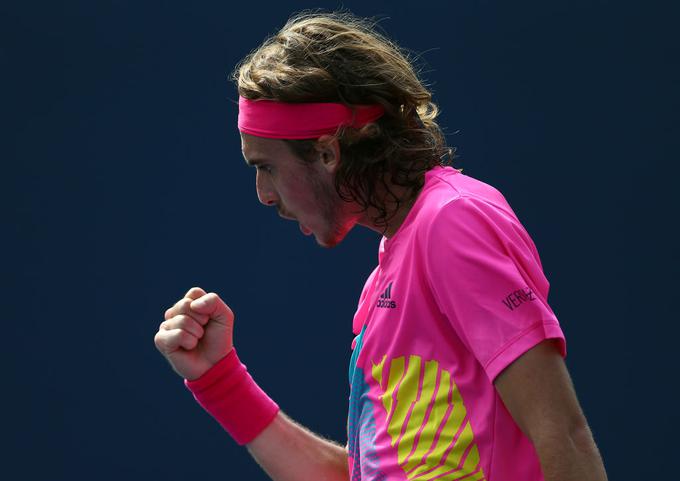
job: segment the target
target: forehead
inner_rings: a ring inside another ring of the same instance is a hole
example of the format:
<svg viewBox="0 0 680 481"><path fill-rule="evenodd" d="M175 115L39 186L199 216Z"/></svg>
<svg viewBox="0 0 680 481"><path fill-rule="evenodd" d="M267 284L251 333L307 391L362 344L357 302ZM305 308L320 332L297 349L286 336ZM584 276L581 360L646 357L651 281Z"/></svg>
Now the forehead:
<svg viewBox="0 0 680 481"><path fill-rule="evenodd" d="M284 141L279 139L271 139L259 137L247 134L241 133L241 144L243 157L249 165L255 165L264 162L270 162L283 157L288 157L292 154Z"/></svg>

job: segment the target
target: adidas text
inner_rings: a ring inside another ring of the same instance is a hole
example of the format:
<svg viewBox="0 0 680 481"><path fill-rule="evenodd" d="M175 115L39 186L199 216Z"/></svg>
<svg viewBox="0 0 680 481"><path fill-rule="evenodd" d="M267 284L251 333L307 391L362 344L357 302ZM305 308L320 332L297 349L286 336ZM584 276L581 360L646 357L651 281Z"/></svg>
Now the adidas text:
<svg viewBox="0 0 680 481"><path fill-rule="evenodd" d="M395 301L391 300L392 282L390 282L388 286L384 292L380 296L377 302L377 308L396 308L397 305Z"/></svg>

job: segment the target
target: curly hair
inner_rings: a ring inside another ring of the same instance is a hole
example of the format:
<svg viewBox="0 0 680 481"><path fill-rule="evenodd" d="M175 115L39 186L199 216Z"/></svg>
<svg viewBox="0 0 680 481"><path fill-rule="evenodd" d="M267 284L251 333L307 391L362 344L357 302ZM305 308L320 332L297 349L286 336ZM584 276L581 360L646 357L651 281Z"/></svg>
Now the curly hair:
<svg viewBox="0 0 680 481"><path fill-rule="evenodd" d="M293 103L310 102L338 102L348 106L367 104L381 104L386 112L380 119L361 128L340 127L336 133L342 159L335 177L335 189L343 200L356 202L365 211L372 207L378 212L373 222L384 228L401 203L415 199L423 185L425 172L437 165L447 165L453 161L456 149L446 146L444 134L435 120L439 112L430 92L419 78L409 56L392 41L377 31L375 23L347 12L320 13L304 11L292 16L280 31L268 38L238 64L232 75L237 84L239 95L252 100L267 99ZM316 139L285 140L292 152L306 162L313 158ZM390 189L390 185L406 187L406 195L400 198ZM390 209L387 203L396 204L396 208Z"/></svg>

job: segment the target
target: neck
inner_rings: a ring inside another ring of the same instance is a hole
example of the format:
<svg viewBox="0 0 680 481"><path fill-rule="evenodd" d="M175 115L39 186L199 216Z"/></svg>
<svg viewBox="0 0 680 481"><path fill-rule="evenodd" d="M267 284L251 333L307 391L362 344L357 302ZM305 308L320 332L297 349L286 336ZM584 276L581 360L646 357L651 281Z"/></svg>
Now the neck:
<svg viewBox="0 0 680 481"><path fill-rule="evenodd" d="M387 204L388 214L387 226L374 222L378 214L378 210L372 207L362 213L361 217L357 223L389 238L394 235L403 223L416 200L418 196L409 197L411 190L403 187L398 188L394 187L390 187L391 191L400 199L399 203L393 202Z"/></svg>

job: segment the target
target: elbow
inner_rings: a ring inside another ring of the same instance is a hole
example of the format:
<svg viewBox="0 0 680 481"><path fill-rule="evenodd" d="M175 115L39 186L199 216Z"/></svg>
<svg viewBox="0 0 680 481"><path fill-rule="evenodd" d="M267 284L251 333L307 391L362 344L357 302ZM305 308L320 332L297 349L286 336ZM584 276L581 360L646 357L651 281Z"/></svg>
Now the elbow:
<svg viewBox="0 0 680 481"><path fill-rule="evenodd" d="M592 432L586 420L582 417L579 421L571 426L569 432L569 439L574 449L580 452L585 453L597 451Z"/></svg>
<svg viewBox="0 0 680 481"><path fill-rule="evenodd" d="M557 476L558 473L570 473L570 477L564 479L577 479L585 481L606 481L607 477L602 458L596 445L591 431L585 419L581 419L564 426L540 429L536 435L529 437L533 443L540 461L546 479L563 479ZM551 477L546 476L549 472Z"/></svg>
<svg viewBox="0 0 680 481"><path fill-rule="evenodd" d="M530 439L536 448L540 451L542 447L553 446L557 445L570 448L576 451L584 452L590 450L594 447L594 442L592 433L584 416L582 414L567 420L547 420L528 433Z"/></svg>

